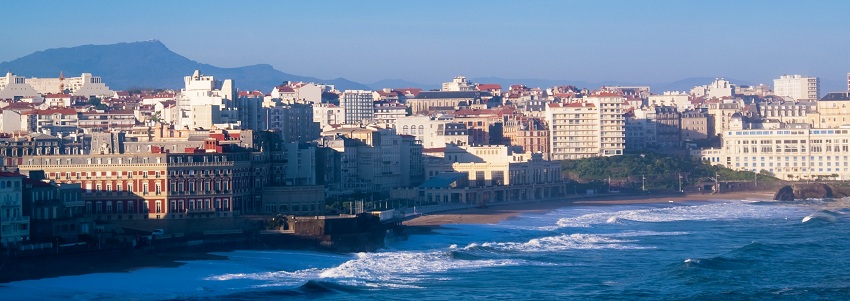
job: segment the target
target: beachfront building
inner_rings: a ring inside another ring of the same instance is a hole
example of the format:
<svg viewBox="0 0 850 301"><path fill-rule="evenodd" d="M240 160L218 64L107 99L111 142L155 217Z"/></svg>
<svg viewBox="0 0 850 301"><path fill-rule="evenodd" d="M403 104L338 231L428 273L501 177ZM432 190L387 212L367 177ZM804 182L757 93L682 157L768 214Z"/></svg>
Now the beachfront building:
<svg viewBox="0 0 850 301"><path fill-rule="evenodd" d="M0 174L0 244L6 247L14 246L19 244L28 239L30 234L30 220L29 216L24 216L22 202L22 182L24 177L20 174L4 172Z"/></svg>
<svg viewBox="0 0 850 301"><path fill-rule="evenodd" d="M156 149L151 153L125 154L35 156L24 157L18 167L22 172L43 171L47 180L64 183L78 183L82 186L86 213L100 220L167 219L175 219L199 217L226 217L237 215L249 200L253 185L250 175L251 164L249 153L226 153L214 152L172 154Z"/></svg>
<svg viewBox="0 0 850 301"><path fill-rule="evenodd" d="M715 165L720 165L736 170L757 172L766 171L781 179L794 180L812 180L817 179L850 180L850 130L846 128L829 129L821 128L811 128L804 123L794 125L786 125L777 129L741 129L724 131L722 140L723 148L717 149L695 150L692 154L705 162Z"/></svg>
<svg viewBox="0 0 850 301"><path fill-rule="evenodd" d="M426 160L425 171L429 179L418 188L418 201L425 203L458 203L483 204L522 200L551 198L563 194L564 190L560 162L546 161L540 153L525 153L515 152L513 147L501 145L485 146L466 146L448 145L442 157L432 157Z"/></svg>
<svg viewBox="0 0 850 301"><path fill-rule="evenodd" d="M546 119L549 123L551 160L581 159L590 157L622 155L625 147L625 120L622 106L626 98L619 94L605 91L601 91L583 98L564 103L551 103L547 105L546 114Z"/></svg>

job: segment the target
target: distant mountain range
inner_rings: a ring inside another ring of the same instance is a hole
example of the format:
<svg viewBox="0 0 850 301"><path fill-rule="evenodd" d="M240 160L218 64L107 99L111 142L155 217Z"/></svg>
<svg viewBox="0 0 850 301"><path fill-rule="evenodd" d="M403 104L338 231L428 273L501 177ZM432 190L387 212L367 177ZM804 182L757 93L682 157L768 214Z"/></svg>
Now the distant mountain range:
<svg viewBox="0 0 850 301"><path fill-rule="evenodd" d="M171 51L158 40L123 43L107 45L88 45L44 50L7 62L0 63L0 71L10 71L18 75L28 77L58 77L60 70L66 77L74 77L86 72L101 77L113 90L122 90L130 88L170 88L177 89L183 87L183 77L191 74L196 69L207 75L212 75L219 79L234 79L239 90L258 90L267 92L284 81L301 81L331 84L340 90L358 89L363 90L378 90L384 88L403 88L412 87L427 90L440 88L440 84L422 84L399 79L383 80L366 85L343 78L325 80L312 77L289 74L275 69L271 65L262 64L233 68L223 68L194 61ZM515 84L544 88L562 85L572 85L581 88L596 89L603 86L651 86L653 93L660 93L664 91L688 91L695 86L709 84L716 78L710 77L694 77L668 83L641 83L614 81L595 82L541 79L537 78L513 79L494 77L476 77L469 80L478 83L494 83L502 85L504 90ZM835 80L821 79L821 95L829 92L846 90L846 82ZM736 85L746 85L759 84L748 81L726 78ZM764 83L772 86L772 81Z"/></svg>
<svg viewBox="0 0 850 301"><path fill-rule="evenodd" d="M144 88L183 88L183 77L190 75L197 69L206 75L211 75L219 79L233 79L240 90L258 90L267 92L284 81L300 81L333 84L338 89L370 89L365 85L341 78L327 80L290 74L275 69L267 64L262 64L233 68L223 68L194 61L171 51L158 40L140 42L122 43L107 45L88 45L66 48L58 48L41 51L7 62L0 63L0 70L12 72L19 76L32 77L59 77L60 71L67 77L75 77L85 72L101 77L111 89L120 90L137 87Z"/></svg>

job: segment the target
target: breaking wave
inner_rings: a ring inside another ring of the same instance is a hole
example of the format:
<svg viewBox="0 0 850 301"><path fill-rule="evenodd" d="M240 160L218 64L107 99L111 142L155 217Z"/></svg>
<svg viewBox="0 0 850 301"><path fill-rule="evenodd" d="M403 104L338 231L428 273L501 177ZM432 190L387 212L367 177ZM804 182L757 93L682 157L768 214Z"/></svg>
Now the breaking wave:
<svg viewBox="0 0 850 301"><path fill-rule="evenodd" d="M667 222L693 220L710 220L753 219L764 219L786 214L788 209L783 207L773 206L765 206L752 203L740 202L731 202L721 203L714 203L695 205L687 205L657 208L626 210L615 212L596 212L574 217L559 218L554 226L546 226L539 229L550 230L569 227L576 228L585 228L600 224L617 224L629 221L634 222Z"/></svg>

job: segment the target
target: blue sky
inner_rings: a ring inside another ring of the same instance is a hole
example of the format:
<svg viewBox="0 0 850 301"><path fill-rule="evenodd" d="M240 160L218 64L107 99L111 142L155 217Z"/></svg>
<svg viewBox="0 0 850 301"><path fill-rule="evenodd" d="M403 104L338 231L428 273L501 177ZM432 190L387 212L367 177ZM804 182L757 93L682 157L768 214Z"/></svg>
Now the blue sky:
<svg viewBox="0 0 850 301"><path fill-rule="evenodd" d="M39 50L88 44L104 44L158 39L175 52L197 61L225 67L267 63L284 72L322 78L344 77L364 84L383 79L403 79L423 83L440 83L460 74L470 77L536 78L595 82L609 80L642 83L663 83L690 77L723 77L766 83L782 74L803 74L841 82L850 70L850 20L845 16L850 9L850 1L675 1L671 0L571 1L310 1L18 1L4 6L0 13L4 26L0 27L0 61L8 61Z"/></svg>

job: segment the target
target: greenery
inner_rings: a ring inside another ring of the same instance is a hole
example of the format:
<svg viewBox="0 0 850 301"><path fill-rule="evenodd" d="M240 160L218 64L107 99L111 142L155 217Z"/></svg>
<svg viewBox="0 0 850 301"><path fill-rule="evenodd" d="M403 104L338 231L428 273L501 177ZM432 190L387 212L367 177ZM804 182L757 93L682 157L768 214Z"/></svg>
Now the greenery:
<svg viewBox="0 0 850 301"><path fill-rule="evenodd" d="M657 189L661 188L672 189L677 189L680 179L684 188L688 186L712 181L717 174L722 181L753 181L756 176L753 172L737 171L726 168L693 161L687 158L651 153L644 154L630 154L619 156L590 158L578 160L567 160L562 162L562 166L565 177L581 182L611 181L611 185L619 187ZM771 182L779 180L766 171L762 170L757 177L759 182Z"/></svg>

